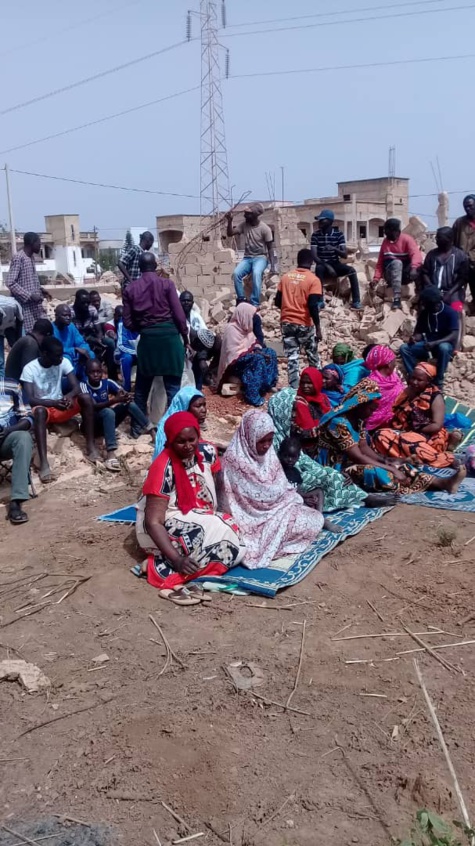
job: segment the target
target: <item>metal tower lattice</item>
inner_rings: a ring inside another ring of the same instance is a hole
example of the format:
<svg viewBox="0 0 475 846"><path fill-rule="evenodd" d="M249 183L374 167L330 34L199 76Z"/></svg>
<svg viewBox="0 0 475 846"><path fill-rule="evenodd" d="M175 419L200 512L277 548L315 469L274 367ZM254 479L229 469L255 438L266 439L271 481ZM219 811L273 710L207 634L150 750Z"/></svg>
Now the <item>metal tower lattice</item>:
<svg viewBox="0 0 475 846"><path fill-rule="evenodd" d="M201 31L201 132L200 155L200 213L202 217L216 216L231 205L231 200L221 82L220 55L221 47L218 40L218 25L217 0L201 0L200 7Z"/></svg>

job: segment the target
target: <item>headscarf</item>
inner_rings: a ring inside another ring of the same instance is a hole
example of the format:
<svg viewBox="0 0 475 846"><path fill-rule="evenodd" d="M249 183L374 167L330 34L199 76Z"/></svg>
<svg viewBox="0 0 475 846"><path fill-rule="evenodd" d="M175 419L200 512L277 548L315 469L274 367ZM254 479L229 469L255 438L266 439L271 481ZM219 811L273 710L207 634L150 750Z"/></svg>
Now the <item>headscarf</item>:
<svg viewBox="0 0 475 846"><path fill-rule="evenodd" d="M218 371L218 384L220 383L228 367L237 360L239 356L247 352L256 340L253 330L253 319L257 308L247 303L241 303L235 310L230 322L224 328Z"/></svg>
<svg viewBox="0 0 475 846"><path fill-rule="evenodd" d="M343 369L339 364L332 363L322 367L322 374L326 372L333 372L337 374L338 378L338 384L332 389L323 388L323 393L329 400L332 407L339 405L345 392L343 384L345 374Z"/></svg>
<svg viewBox="0 0 475 846"><path fill-rule="evenodd" d="M231 512L237 523L244 529L254 517L262 517L263 513L271 509L285 493L289 484L273 446L263 455L258 455L256 446L258 441L267 435L274 433L274 424L269 414L258 410L249 410L243 415L242 420L229 445L222 460L225 491Z"/></svg>
<svg viewBox="0 0 475 846"><path fill-rule="evenodd" d="M375 381L367 377L362 380L353 388L349 392L338 406L323 416L320 421L320 428L336 417L343 416L356 407L381 398L379 387Z"/></svg>
<svg viewBox="0 0 475 846"><path fill-rule="evenodd" d="M165 429L165 424L169 418L179 412L188 412L191 403L195 398L205 396L202 392L191 386L186 386L179 391L173 399L169 407L159 422L157 428L155 440L155 448L153 458L154 461L165 447L166 440Z"/></svg>
<svg viewBox="0 0 475 846"><path fill-rule="evenodd" d="M323 384L323 377L321 372L315 367L307 367L302 372L300 378L299 387L297 391L297 396L308 403L310 402L318 405L322 413L324 414L330 410L331 406L328 397L322 392ZM301 381L303 376L307 376L312 383L315 392L311 395L304 394L301 387Z"/></svg>
<svg viewBox="0 0 475 846"><path fill-rule="evenodd" d="M368 369L371 373L381 367L389 364L396 359L395 353L386 345L375 345L370 351L366 357L365 364Z"/></svg>
<svg viewBox="0 0 475 846"><path fill-rule="evenodd" d="M182 460L176 454L173 449L173 444L183 429L190 428L194 428L200 437L200 430L198 422L194 415L189 412L184 411L173 414L166 420L164 427L166 439L166 445L164 450L171 462L176 486L178 508L184 515L197 506L196 497ZM195 451L195 455L201 470L205 469L202 457L197 445Z"/></svg>
<svg viewBox="0 0 475 846"><path fill-rule="evenodd" d="M350 346L344 342L340 342L335 345L332 351L332 358L339 357L345 357L345 364L353 361L354 357L354 353Z"/></svg>
<svg viewBox="0 0 475 846"><path fill-rule="evenodd" d="M421 361L417 363L416 367L420 368L420 369L424 370L431 379L435 379L437 375L437 367L425 361Z"/></svg>
<svg viewBox="0 0 475 846"><path fill-rule="evenodd" d="M381 394L377 407L365 424L367 431L374 430L390 423L393 417L393 407L401 393L406 387L395 369L390 375L384 375L378 368L388 364L396 359L394 352L387 345L376 345L370 350L364 362L370 373L370 379L376 383Z"/></svg>

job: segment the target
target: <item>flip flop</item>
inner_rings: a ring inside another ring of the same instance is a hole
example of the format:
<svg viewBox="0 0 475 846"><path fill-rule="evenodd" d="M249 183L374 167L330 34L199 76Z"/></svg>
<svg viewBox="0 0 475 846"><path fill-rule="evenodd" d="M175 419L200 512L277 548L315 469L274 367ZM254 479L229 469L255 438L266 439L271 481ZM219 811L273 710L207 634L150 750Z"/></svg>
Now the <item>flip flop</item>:
<svg viewBox="0 0 475 846"><path fill-rule="evenodd" d="M6 514L6 520L9 520L12 525L18 525L26 523L29 519L27 514L21 508L15 509L15 515L12 515L10 507L9 507Z"/></svg>
<svg viewBox="0 0 475 846"><path fill-rule="evenodd" d="M130 572L138 578L146 579L147 577L147 572L142 569L142 565L141 563L137 563L132 567L130 568Z"/></svg>
<svg viewBox="0 0 475 846"><path fill-rule="evenodd" d="M182 587L175 590L171 589L162 589L158 591L160 597L172 602L177 605L186 606L201 604L201 599L196 596L193 596L187 587Z"/></svg>
<svg viewBox="0 0 475 846"><path fill-rule="evenodd" d="M116 458L110 458L105 460L104 465L107 470L111 472L121 472L121 466L119 460Z"/></svg>
<svg viewBox="0 0 475 846"><path fill-rule="evenodd" d="M204 602L208 602L212 601L212 596L204 591L204 589L200 585L192 584L187 585L187 590L195 596L199 597L200 601Z"/></svg>

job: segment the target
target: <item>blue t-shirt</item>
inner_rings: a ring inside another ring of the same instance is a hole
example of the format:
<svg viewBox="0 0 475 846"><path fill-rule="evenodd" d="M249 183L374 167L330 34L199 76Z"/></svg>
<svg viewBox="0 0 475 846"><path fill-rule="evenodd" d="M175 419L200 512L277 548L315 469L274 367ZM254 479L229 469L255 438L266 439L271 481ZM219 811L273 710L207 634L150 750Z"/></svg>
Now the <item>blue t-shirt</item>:
<svg viewBox="0 0 475 846"><path fill-rule="evenodd" d="M428 342L436 341L449 335L458 330L460 321L459 313L444 303L442 309L436 314L430 312L424 309L419 316L415 328L415 334L426 335Z"/></svg>
<svg viewBox="0 0 475 846"><path fill-rule="evenodd" d="M121 390L120 386L112 380L108 379L102 379L99 385L95 386L91 385L88 380L80 383L81 392L90 395L95 403L104 403L108 401L110 395L116 396Z"/></svg>

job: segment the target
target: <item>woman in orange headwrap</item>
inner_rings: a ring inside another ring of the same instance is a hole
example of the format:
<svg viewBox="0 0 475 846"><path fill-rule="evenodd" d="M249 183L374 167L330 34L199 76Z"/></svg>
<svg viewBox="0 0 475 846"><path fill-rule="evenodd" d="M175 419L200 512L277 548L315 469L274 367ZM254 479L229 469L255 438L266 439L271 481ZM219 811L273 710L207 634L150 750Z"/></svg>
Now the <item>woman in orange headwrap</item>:
<svg viewBox="0 0 475 846"><path fill-rule="evenodd" d="M138 543L148 554L145 571L149 583L158 588L160 596L180 605L192 605L206 599L202 589L196 585L185 587L186 583L204 575L219 576L243 560L245 548L240 539L239 530L231 516L217 511L217 496L213 477L221 468L216 448L212 444L200 441L200 430L197 418L189 412L178 412L167 419L164 429L166 438L165 447L150 467L137 508L136 531Z"/></svg>
<svg viewBox="0 0 475 846"><path fill-rule="evenodd" d="M433 384L437 374L436 367L426 362L419 362L415 368L409 380L408 386L397 399L393 407L393 417L389 428L383 428L374 432L372 436L373 448L382 455L394 458L400 458L436 468L445 468L459 465L454 454L447 451L449 446L449 434L444 427L445 403L441 390Z"/></svg>

